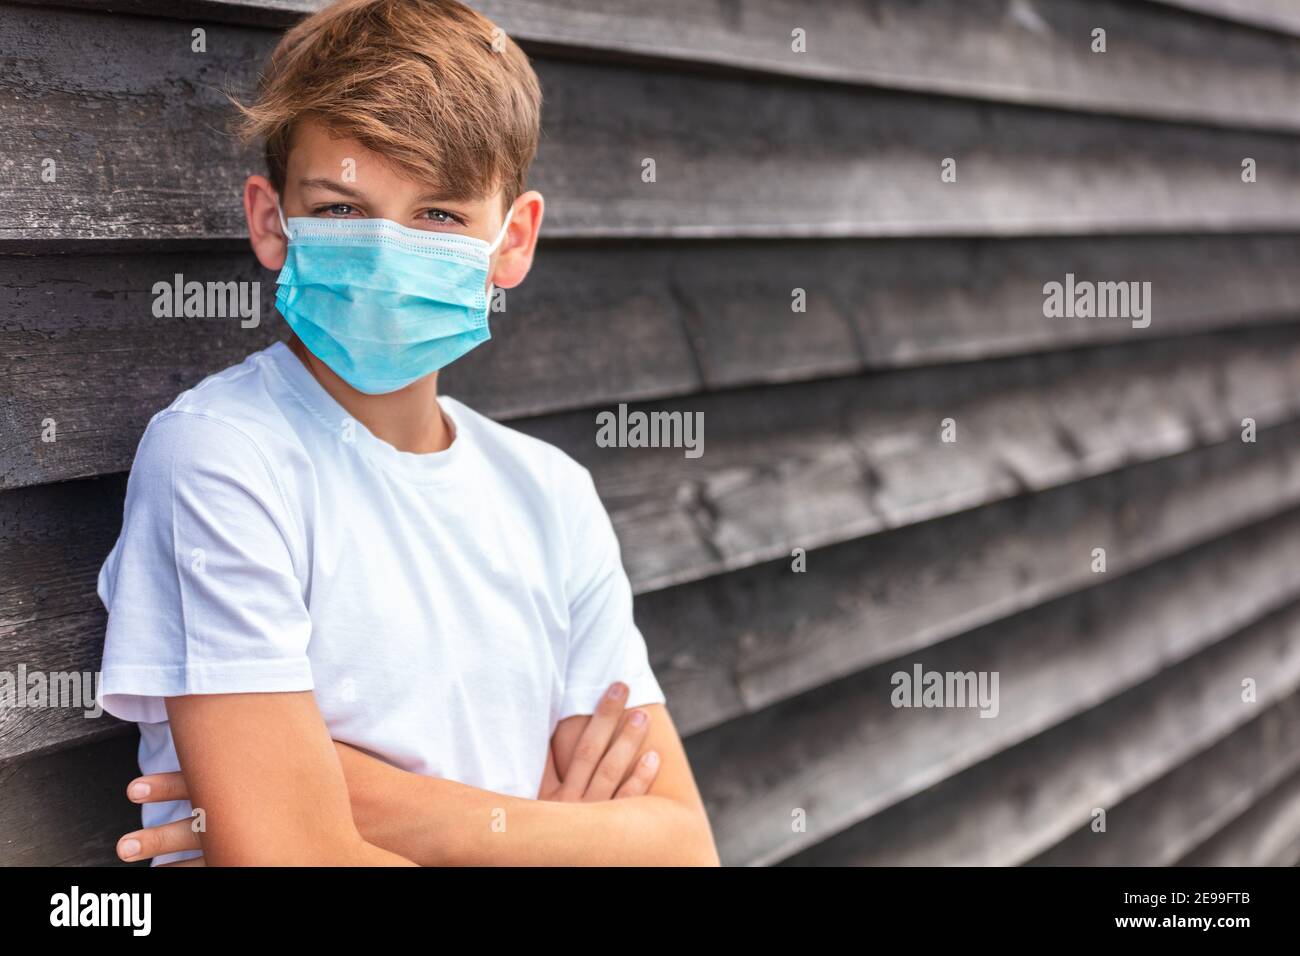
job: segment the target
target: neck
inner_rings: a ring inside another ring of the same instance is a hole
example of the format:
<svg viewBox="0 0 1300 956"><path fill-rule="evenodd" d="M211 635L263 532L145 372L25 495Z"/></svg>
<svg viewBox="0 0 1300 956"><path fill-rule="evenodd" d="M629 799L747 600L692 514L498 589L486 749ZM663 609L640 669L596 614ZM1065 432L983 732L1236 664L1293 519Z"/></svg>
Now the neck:
<svg viewBox="0 0 1300 956"><path fill-rule="evenodd" d="M360 392L350 386L306 348L296 336L292 336L288 346L328 393L357 421L366 427L371 433L403 452L426 453L444 451L450 446L452 434L437 402L437 372L432 373L404 388L387 394L371 395Z"/></svg>

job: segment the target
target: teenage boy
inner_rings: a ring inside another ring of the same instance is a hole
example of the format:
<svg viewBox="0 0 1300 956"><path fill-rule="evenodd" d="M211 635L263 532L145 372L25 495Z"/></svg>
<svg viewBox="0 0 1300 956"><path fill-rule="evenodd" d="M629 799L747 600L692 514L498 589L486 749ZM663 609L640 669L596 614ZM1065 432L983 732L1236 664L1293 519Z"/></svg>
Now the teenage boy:
<svg viewBox="0 0 1300 956"><path fill-rule="evenodd" d="M290 30L273 53L256 102L243 109L246 133L264 138L269 176L249 176L243 196L252 248L265 268L279 270L277 304L293 335L200 382L152 417L140 442L129 479L122 532L99 574L99 593L109 611L101 685L104 709L140 725L142 774L127 790L142 806L145 828L120 840L119 856L175 865L718 864L704 807L632 614L632 597L614 531L587 470L560 450L491 421L437 390L439 369L485 340L492 287L517 287L530 270L543 212L542 196L524 187L539 135L540 89L526 56L489 21L453 0L350 0L324 9Z"/></svg>

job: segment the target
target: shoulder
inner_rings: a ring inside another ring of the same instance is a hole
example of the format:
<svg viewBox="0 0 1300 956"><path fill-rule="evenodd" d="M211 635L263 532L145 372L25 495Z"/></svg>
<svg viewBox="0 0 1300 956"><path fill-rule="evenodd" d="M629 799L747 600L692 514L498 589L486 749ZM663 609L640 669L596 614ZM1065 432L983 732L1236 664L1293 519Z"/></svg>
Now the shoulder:
<svg viewBox="0 0 1300 956"><path fill-rule="evenodd" d="M274 361L268 348L251 353L240 362L212 374L177 396L156 418L165 417L172 413L184 413L192 422L201 419L214 423L223 423L227 432L243 434L250 441L267 448L293 436L294 431L283 412L279 380L272 367ZM215 424L210 430L219 432L220 426Z"/></svg>
<svg viewBox="0 0 1300 956"><path fill-rule="evenodd" d="M132 467L133 482L164 482L174 490L187 483L197 485L235 482L253 489L274 489L277 497L283 499L277 476L292 470L292 463L302 457L294 431L283 415L257 351L239 363L211 375L178 395L168 406L152 415L140 440Z"/></svg>

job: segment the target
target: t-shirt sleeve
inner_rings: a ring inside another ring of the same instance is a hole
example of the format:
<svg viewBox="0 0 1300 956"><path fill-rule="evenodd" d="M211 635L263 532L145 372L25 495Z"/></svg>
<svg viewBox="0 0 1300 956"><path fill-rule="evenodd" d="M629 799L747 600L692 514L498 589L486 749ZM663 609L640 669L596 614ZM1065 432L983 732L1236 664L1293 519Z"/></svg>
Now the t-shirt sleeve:
<svg viewBox="0 0 1300 956"><path fill-rule="evenodd" d="M98 576L98 593L108 612L99 696L104 710L126 721L160 722L167 719L163 697L193 694L308 690L314 687L307 652L311 624L295 562L294 525L280 487L260 446L239 426L202 413L170 409L156 415L142 436L128 481L122 531Z"/></svg>
<svg viewBox="0 0 1300 956"><path fill-rule="evenodd" d="M568 487L572 517L569 536L568 593L570 629L562 704L557 719L592 712L610 684L619 679L629 685L626 707L667 701L649 663L647 645L633 618L633 594L622 562L619 544L609 517L587 469L583 468Z"/></svg>

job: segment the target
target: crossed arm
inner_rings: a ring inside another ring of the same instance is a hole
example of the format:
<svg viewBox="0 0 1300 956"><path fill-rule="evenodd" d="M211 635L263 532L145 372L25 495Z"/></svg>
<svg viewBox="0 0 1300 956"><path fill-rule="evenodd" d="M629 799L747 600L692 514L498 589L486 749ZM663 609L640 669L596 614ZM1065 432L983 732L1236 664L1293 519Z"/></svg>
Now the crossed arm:
<svg viewBox="0 0 1300 956"><path fill-rule="evenodd" d="M707 817L683 748L666 708L658 703L635 708L650 717L643 729L628 725L620 699L606 695L592 716L576 715L561 722L554 733L538 800L512 797L452 781L406 772L359 750L331 740L312 693L308 692L196 695L167 698L168 714L183 774L150 778L151 783L185 787L186 794L152 795L147 799L187 799L204 813L205 827L199 838L207 865L719 865ZM150 856L180 847L145 847L138 856ZM657 768L641 759L652 751L660 757ZM139 838L159 835L152 830L130 835ZM168 826L189 828L189 819Z"/></svg>

